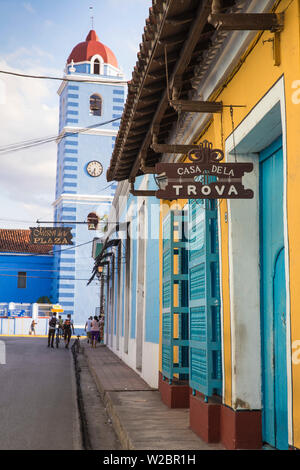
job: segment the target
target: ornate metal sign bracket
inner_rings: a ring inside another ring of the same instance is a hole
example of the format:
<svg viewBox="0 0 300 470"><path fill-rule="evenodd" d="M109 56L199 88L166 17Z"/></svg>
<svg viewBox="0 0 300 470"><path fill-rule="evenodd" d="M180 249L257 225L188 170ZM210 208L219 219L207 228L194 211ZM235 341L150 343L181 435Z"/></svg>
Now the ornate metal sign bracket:
<svg viewBox="0 0 300 470"><path fill-rule="evenodd" d="M253 163L233 163L221 162L224 158L224 154L222 150L213 148L212 142L204 141L188 151L189 163L157 163L155 167L149 168L148 173L152 173L157 175L156 179L159 187L158 191L138 190L134 190L134 181L131 181L131 186L130 193L136 196L154 196L160 199L172 200L177 199L251 199L255 196L251 189L245 189L242 180L245 173L251 173L253 170ZM148 170L146 166L142 165L143 171ZM159 143L152 146L159 147Z"/></svg>

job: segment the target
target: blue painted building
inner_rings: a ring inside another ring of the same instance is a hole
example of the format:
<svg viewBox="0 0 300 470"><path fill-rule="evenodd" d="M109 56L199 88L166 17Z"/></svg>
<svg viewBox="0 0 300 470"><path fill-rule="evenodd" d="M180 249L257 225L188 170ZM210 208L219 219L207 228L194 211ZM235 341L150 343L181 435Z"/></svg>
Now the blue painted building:
<svg viewBox="0 0 300 470"><path fill-rule="evenodd" d="M44 245L40 246L30 244L30 230L0 229L0 303L10 302L23 303L36 303L40 297L46 297L50 298L52 281L55 276L53 269L53 255L51 254L52 246Z"/></svg>
<svg viewBox="0 0 300 470"><path fill-rule="evenodd" d="M154 197L136 197L129 193L129 186L127 182L118 184L109 218L110 225L103 251L96 259L96 267L104 263L102 276L100 278L103 285L105 322L104 341L108 347L139 374L153 387L157 387L158 381L159 347L159 264L159 217L160 205L158 200ZM153 190L156 186L153 178L148 175L138 177L135 184L138 189L148 189ZM116 217L118 222L115 226Z"/></svg>
<svg viewBox="0 0 300 470"><path fill-rule="evenodd" d="M63 222L72 228L74 246L63 250L55 248L54 266L59 274L59 279L53 282L52 297L63 306L65 312L73 315L75 325L79 328L85 324L86 318L95 312L100 300L100 288L97 279L87 288L87 283L92 267L92 239L103 236L100 223L95 230L89 230L87 225L74 223L86 221L90 213L100 220L103 216L108 215L116 186L115 183L108 185L105 176L116 137L122 112L127 83L124 79L113 52L99 41L95 31L91 30L85 41L74 47L67 61L65 75L70 81L64 81L58 91L60 98L59 132L57 158L56 192L54 206L54 219L59 226Z"/></svg>

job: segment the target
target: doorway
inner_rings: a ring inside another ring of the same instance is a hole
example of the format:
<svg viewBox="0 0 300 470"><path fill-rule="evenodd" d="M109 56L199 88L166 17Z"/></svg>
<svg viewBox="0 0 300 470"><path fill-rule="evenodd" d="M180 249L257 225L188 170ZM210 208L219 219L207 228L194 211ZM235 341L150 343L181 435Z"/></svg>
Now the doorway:
<svg viewBox="0 0 300 470"><path fill-rule="evenodd" d="M280 450L288 449L288 411L287 378L286 324L286 294L284 240L283 193L283 158L282 137L280 137L260 153L259 167L260 183L260 257L261 279L261 337L262 359L262 427L263 441Z"/></svg>

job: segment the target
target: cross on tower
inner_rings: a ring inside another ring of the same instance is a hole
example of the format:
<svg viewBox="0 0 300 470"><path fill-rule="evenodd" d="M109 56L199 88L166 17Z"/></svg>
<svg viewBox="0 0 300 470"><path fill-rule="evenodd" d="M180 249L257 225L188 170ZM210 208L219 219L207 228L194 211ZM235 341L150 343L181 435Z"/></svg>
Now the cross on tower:
<svg viewBox="0 0 300 470"><path fill-rule="evenodd" d="M91 16L92 30L94 29L94 16ZM91 5L89 8L91 11L92 14L93 12L93 8Z"/></svg>

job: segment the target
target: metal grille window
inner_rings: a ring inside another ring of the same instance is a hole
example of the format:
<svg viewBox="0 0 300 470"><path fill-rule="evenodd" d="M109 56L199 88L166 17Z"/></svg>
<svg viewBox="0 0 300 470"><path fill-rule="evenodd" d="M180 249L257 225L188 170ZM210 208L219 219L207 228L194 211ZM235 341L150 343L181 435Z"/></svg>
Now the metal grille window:
<svg viewBox="0 0 300 470"><path fill-rule="evenodd" d="M26 279L27 273L25 272L18 272L18 282L17 287L20 288L26 288Z"/></svg>

